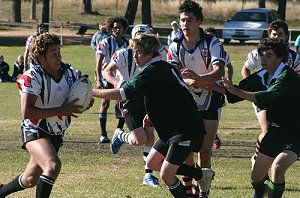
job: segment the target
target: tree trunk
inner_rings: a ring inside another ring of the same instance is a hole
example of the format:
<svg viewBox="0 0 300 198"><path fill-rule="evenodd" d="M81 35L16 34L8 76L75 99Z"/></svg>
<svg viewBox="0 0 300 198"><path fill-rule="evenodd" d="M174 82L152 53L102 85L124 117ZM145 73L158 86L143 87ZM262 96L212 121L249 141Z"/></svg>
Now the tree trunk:
<svg viewBox="0 0 300 198"><path fill-rule="evenodd" d="M259 8L265 8L266 7L265 2L265 0L259 0Z"/></svg>
<svg viewBox="0 0 300 198"><path fill-rule="evenodd" d="M90 14L94 13L93 12L92 9L92 5L91 0L83 0L82 3L81 13Z"/></svg>
<svg viewBox="0 0 300 198"><path fill-rule="evenodd" d="M22 22L21 17L21 0L13 0L12 3L12 20L13 22L17 22L21 23Z"/></svg>
<svg viewBox="0 0 300 198"><path fill-rule="evenodd" d="M137 11L138 4L138 0L129 0L128 2L127 9L125 14L125 18L127 19L129 25L133 25L135 20L135 16Z"/></svg>
<svg viewBox="0 0 300 198"><path fill-rule="evenodd" d="M281 19L285 21L286 9L286 5L287 1L285 0L279 0L278 3L278 13L280 14L281 18Z"/></svg>
<svg viewBox="0 0 300 198"><path fill-rule="evenodd" d="M142 0L142 22L143 24L147 24L151 25L151 4L150 0Z"/></svg>
<svg viewBox="0 0 300 198"><path fill-rule="evenodd" d="M31 20L36 20L36 0L31 0Z"/></svg>
<svg viewBox="0 0 300 198"><path fill-rule="evenodd" d="M45 23L49 23L49 12L50 4L50 0L43 0L42 11L42 22ZM48 24L47 27L48 29Z"/></svg>

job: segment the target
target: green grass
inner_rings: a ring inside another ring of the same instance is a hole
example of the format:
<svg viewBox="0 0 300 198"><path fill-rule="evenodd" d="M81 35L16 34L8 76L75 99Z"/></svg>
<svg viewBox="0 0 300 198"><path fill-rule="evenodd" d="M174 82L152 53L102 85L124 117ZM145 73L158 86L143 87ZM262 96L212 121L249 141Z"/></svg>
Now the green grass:
<svg viewBox="0 0 300 198"><path fill-rule="evenodd" d="M98 111L101 100L96 100L95 106L72 121L70 129L66 133L65 138L66 142L62 148L60 154L63 166L52 193L52 198L118 198L122 197L133 198L171 197L164 185L160 188L150 188L142 185L143 170L142 147L136 147L125 145L121 150L119 156L114 156L110 153L109 145L98 145L99 132ZM250 197L252 192L250 181L250 157L254 150L254 146L242 145L246 143L253 145L259 133L259 127L250 102L242 102L235 104L227 104L222 111L222 117L218 133L225 144L220 149L214 152L212 163L213 167L217 172L212 186L211 197L218 198L239 198ZM28 153L20 149L21 142L20 124L21 118L20 109L19 94L15 83L0 83L0 131L1 135L0 142L0 181L6 183L23 171L26 166L29 157ZM93 50L87 45L80 46L66 46L62 47L63 60L70 63L74 68L79 69L84 73L89 74L91 79L94 79L95 58ZM234 82L241 80L240 71L242 65L248 52L253 49L253 45L242 46L238 45L229 45L225 48L231 53L234 69ZM299 176L299 161L286 172L286 191L283 197L290 198L300 197ZM0 52L4 54L5 59L11 66L17 55L23 53L25 47L0 47ZM108 129L110 138L116 125L113 108L109 108ZM28 189L10 196L18 198L29 198L34 197L34 189ZM225 143L230 141L241 142L239 147ZM233 157L221 157L225 155Z"/></svg>

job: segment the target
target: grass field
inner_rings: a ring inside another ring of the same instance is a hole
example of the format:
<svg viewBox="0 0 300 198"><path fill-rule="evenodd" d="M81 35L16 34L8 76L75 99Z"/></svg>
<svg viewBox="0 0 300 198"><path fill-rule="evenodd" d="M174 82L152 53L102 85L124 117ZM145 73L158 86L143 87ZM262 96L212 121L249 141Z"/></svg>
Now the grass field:
<svg viewBox="0 0 300 198"><path fill-rule="evenodd" d="M117 156L112 155L109 149L109 144L97 144L99 135L98 109L101 101L97 100L93 108L73 120L70 128L65 135L65 144L62 148L60 154L63 166L59 177L56 182L51 197L57 198L136 198L171 197L164 185L160 188L150 188L142 185L143 170L142 147L136 147L124 145ZM217 172L211 188L211 198L239 198L250 197L252 193L250 181L250 158L254 151L254 143L259 132L259 127L250 102L242 102L234 105L228 104L223 108L219 130L219 134L223 142L223 146L213 154L213 167ZM20 124L21 119L20 110L19 94L15 83L0 83L0 131L1 135L0 142L0 182L6 183L24 170L28 160L28 154L21 149ZM94 76L95 60L94 53L90 47L86 45L78 46L64 46L62 50L63 60L70 63L74 68L79 69L93 80ZM253 49L254 45L232 45L224 46L231 54L234 70L234 82L238 82L241 78L240 71L242 65L248 52ZM283 197L290 198L300 197L299 162L297 162L286 172L286 191ZM24 47L0 47L0 53L4 54L5 59L11 66L16 57L24 52ZM34 189L28 189L9 196L15 198L32 198L35 194ZM108 128L110 138L116 125L112 107L109 109Z"/></svg>

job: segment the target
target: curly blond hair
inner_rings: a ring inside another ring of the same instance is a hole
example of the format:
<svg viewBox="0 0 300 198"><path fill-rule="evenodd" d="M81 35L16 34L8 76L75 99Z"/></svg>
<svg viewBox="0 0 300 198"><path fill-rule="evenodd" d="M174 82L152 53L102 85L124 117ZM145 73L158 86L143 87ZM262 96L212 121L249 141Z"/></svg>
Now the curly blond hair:
<svg viewBox="0 0 300 198"><path fill-rule="evenodd" d="M55 45L60 45L60 40L58 35L51 33L45 33L36 37L31 48L31 55L35 62L40 64L40 62L38 58L38 55L43 55L41 56L46 57L46 54L49 47Z"/></svg>

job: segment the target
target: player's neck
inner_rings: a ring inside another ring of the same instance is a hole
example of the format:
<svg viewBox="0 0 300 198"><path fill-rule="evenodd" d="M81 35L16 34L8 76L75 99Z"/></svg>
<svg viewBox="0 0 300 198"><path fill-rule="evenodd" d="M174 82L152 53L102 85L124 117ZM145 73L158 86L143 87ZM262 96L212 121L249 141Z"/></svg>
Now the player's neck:
<svg viewBox="0 0 300 198"><path fill-rule="evenodd" d="M185 43L186 45L189 49L190 50L194 48L194 47L200 39L200 36L198 32L197 34L195 34L187 36L184 37Z"/></svg>

